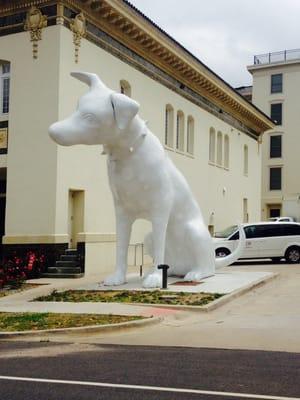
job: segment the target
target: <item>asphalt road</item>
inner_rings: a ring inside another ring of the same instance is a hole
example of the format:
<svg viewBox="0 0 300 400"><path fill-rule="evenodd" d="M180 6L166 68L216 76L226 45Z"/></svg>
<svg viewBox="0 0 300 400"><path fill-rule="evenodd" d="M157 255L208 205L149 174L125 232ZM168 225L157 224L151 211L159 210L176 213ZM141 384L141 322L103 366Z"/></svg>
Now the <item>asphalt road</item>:
<svg viewBox="0 0 300 400"><path fill-rule="evenodd" d="M93 400L116 399L120 400L149 399L179 400L200 399L271 399L287 398L300 398L300 354L279 352L190 348L174 347L96 345L64 343L46 343L0 342L0 400L69 400ZM20 376L26 380L19 380Z"/></svg>

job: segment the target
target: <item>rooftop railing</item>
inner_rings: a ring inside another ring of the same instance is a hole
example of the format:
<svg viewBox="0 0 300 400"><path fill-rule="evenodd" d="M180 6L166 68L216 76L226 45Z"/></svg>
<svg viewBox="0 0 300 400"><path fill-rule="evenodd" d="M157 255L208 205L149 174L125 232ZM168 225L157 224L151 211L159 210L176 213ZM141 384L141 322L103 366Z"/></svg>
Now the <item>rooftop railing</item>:
<svg viewBox="0 0 300 400"><path fill-rule="evenodd" d="M254 56L254 65L265 64L277 63L296 60L300 58L300 49L294 49L292 50L284 50L284 51L268 53Z"/></svg>

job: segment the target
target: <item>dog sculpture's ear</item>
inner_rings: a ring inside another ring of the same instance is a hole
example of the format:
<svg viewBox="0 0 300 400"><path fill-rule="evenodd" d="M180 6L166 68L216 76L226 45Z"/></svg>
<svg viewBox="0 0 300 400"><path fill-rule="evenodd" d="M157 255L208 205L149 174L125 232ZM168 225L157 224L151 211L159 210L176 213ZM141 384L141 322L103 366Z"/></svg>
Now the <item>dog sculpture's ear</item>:
<svg viewBox="0 0 300 400"><path fill-rule="evenodd" d="M92 73L77 71L75 71L70 73L71 76L85 83L92 89L97 87L101 87L103 88L107 87L104 84L96 74Z"/></svg>
<svg viewBox="0 0 300 400"><path fill-rule="evenodd" d="M111 93L111 100L114 112L114 115L118 128L122 130L126 128L138 112L139 108L139 103L138 103L127 96L122 94L116 93Z"/></svg>

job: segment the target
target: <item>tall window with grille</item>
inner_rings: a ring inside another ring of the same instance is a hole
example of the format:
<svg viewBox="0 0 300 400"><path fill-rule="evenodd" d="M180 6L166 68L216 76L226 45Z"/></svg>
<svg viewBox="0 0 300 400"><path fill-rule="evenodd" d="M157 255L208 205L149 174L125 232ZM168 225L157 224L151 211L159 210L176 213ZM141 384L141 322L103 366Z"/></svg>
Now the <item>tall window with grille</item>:
<svg viewBox="0 0 300 400"><path fill-rule="evenodd" d="M282 188L282 167L271 167L270 170L270 174L269 189L272 190L281 190Z"/></svg>
<svg viewBox="0 0 300 400"><path fill-rule="evenodd" d="M271 118L277 126L278 125L282 125L282 103L273 103L275 104L271 104Z"/></svg>
<svg viewBox="0 0 300 400"><path fill-rule="evenodd" d="M222 166L223 162L223 136L221 132L219 131L217 135L217 164L218 166Z"/></svg>
<svg viewBox="0 0 300 400"><path fill-rule="evenodd" d="M229 136L227 135L225 135L224 140L224 168L229 169L229 157L230 151Z"/></svg>
<svg viewBox="0 0 300 400"><path fill-rule="evenodd" d="M248 158L248 146L246 145L244 145L244 163L243 172L246 177L248 174L248 168L249 170L248 161L249 163Z"/></svg>
<svg viewBox="0 0 300 400"><path fill-rule="evenodd" d="M194 120L192 116L188 116L187 123L187 153L193 155L194 153Z"/></svg>
<svg viewBox="0 0 300 400"><path fill-rule="evenodd" d="M272 74L271 77L271 93L282 93L283 86L282 85L283 81L282 77L284 76L281 74Z"/></svg>
<svg viewBox="0 0 300 400"><path fill-rule="evenodd" d="M282 135L274 135L270 136L270 158L281 158L282 156Z"/></svg>
<svg viewBox="0 0 300 400"><path fill-rule="evenodd" d="M209 162L214 164L215 162L215 157L216 139L216 133L214 128L212 127L211 126L209 133Z"/></svg>
<svg viewBox="0 0 300 400"><path fill-rule="evenodd" d="M169 147L172 148L174 144L174 139L173 141L174 133L174 112L173 107L169 104L167 104L165 110L165 135L164 144Z"/></svg>
<svg viewBox="0 0 300 400"><path fill-rule="evenodd" d="M182 111L178 111L177 113L176 124L176 149L180 151L184 151L184 115Z"/></svg>
<svg viewBox="0 0 300 400"><path fill-rule="evenodd" d="M9 63L5 63L1 65L0 66L0 113L3 114L7 114L9 111L9 106L10 86L10 65Z"/></svg>

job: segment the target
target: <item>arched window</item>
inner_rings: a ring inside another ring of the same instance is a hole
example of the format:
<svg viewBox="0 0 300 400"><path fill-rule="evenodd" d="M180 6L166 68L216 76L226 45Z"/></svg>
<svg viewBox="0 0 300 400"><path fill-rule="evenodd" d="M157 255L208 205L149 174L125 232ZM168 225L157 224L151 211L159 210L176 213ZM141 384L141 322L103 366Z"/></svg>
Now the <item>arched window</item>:
<svg viewBox="0 0 300 400"><path fill-rule="evenodd" d="M178 111L177 113L176 126L176 149L180 151L184 151L184 115L182 111Z"/></svg>
<svg viewBox="0 0 300 400"><path fill-rule="evenodd" d="M9 111L9 105L10 85L10 63L6 62L1 62L0 60L0 114L7 114Z"/></svg>
<svg viewBox="0 0 300 400"><path fill-rule="evenodd" d="M211 127L209 133L209 160L211 163L215 163L215 156L216 138L215 129Z"/></svg>
<svg viewBox="0 0 300 400"><path fill-rule="evenodd" d="M194 154L194 120L192 116L188 116L187 123L187 153L192 154Z"/></svg>
<svg viewBox="0 0 300 400"><path fill-rule="evenodd" d="M248 146L246 145L244 145L244 175L248 175Z"/></svg>
<svg viewBox="0 0 300 400"><path fill-rule="evenodd" d="M227 169L229 169L229 157L230 151L229 146L230 148L229 141L229 136L227 135L225 135L224 140L224 167Z"/></svg>
<svg viewBox="0 0 300 400"><path fill-rule="evenodd" d="M174 138L173 140L174 134L174 112L173 107L169 104L167 104L165 110L165 142L164 140L165 145L169 147L173 147L174 143Z"/></svg>
<svg viewBox="0 0 300 400"><path fill-rule="evenodd" d="M217 135L217 165L222 166L223 160L223 140L222 136L223 136L221 132L219 131Z"/></svg>
<svg viewBox="0 0 300 400"><path fill-rule="evenodd" d="M121 80L120 83L120 92L125 95L129 97L131 97L131 87L129 83L125 80Z"/></svg>

